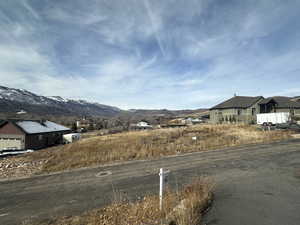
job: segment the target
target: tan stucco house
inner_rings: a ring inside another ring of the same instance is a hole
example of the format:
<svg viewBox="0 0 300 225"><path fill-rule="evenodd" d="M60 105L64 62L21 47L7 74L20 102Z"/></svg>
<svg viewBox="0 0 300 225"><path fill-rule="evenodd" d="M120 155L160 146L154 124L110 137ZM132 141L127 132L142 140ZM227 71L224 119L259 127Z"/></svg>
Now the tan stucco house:
<svg viewBox="0 0 300 225"><path fill-rule="evenodd" d="M283 112L289 112L293 118L300 118L300 98L298 97L290 98L292 97L278 96L266 98L262 96L250 97L252 96L235 96L215 106L210 109L210 123L230 123L235 122L252 123L256 123L256 114L260 113Z"/></svg>
<svg viewBox="0 0 300 225"><path fill-rule="evenodd" d="M256 120L256 115L259 111L260 107L258 103L264 99L262 96L251 97L249 96L235 96L215 106L210 109L210 122L213 123L226 123L239 122L254 123Z"/></svg>

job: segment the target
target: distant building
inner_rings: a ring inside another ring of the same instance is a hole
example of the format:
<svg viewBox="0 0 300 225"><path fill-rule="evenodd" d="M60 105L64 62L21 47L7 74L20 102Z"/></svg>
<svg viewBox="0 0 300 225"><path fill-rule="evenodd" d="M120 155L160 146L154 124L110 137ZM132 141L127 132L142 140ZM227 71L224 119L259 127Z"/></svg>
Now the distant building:
<svg viewBox="0 0 300 225"><path fill-rule="evenodd" d="M166 124L162 124L161 127L165 128L172 127L184 127L188 125L188 124L185 118L177 118L175 119L169 120Z"/></svg>
<svg viewBox="0 0 300 225"><path fill-rule="evenodd" d="M31 149L36 150L59 144L63 143L63 134L69 133L70 129L68 128L50 121L21 120L7 120L0 123L0 150L8 150Z"/></svg>
<svg viewBox="0 0 300 225"><path fill-rule="evenodd" d="M141 121L136 124L132 124L130 125L130 129L135 129L140 130L147 129L151 129L154 127L147 122L145 121Z"/></svg>
<svg viewBox="0 0 300 225"><path fill-rule="evenodd" d="M141 127L150 127L149 123L144 121L141 121L137 123L136 126Z"/></svg>
<svg viewBox="0 0 300 225"><path fill-rule="evenodd" d="M192 124L192 125L201 123L205 123L204 122L202 119L198 118L192 118L190 117L186 119L186 123L188 124Z"/></svg>
<svg viewBox="0 0 300 225"><path fill-rule="evenodd" d="M90 129L93 128L93 130L96 125L94 122L89 119L83 118L83 119L76 121L76 127L79 132L84 132L88 130L92 130Z"/></svg>
<svg viewBox="0 0 300 225"><path fill-rule="evenodd" d="M26 114L27 112L23 110L18 111L16 114L21 115L22 114Z"/></svg>

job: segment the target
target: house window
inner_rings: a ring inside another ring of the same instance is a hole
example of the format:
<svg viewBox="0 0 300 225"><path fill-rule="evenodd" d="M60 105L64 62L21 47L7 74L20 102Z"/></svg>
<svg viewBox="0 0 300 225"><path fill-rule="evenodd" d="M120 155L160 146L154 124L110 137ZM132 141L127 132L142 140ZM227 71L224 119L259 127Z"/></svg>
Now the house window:
<svg viewBox="0 0 300 225"><path fill-rule="evenodd" d="M238 109L237 112L238 115L241 115L242 112L241 109Z"/></svg>
<svg viewBox="0 0 300 225"><path fill-rule="evenodd" d="M253 117L256 113L256 108L252 108L252 115Z"/></svg>
<svg viewBox="0 0 300 225"><path fill-rule="evenodd" d="M43 138L43 135L38 135L38 139L40 142Z"/></svg>

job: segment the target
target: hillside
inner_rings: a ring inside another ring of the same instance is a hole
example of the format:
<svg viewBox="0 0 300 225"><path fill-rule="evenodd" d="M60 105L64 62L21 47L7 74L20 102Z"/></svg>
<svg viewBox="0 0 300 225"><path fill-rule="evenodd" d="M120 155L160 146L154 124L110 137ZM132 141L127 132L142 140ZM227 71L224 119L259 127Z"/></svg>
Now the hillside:
<svg viewBox="0 0 300 225"><path fill-rule="evenodd" d="M53 115L76 116L103 116L110 117L115 116L121 112L119 108L101 104L97 103L91 103L83 100L79 100L65 99L61 97L57 96L48 97L42 96L37 95L28 91L21 89L10 88L6 87L0 86L0 113L13 113L18 114L23 113L27 113L39 115Z"/></svg>

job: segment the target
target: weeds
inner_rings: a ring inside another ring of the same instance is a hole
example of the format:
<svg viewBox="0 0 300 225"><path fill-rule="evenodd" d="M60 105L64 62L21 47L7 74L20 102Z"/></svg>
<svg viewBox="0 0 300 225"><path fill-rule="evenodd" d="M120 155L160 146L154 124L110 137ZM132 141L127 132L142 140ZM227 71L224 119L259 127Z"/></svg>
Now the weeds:
<svg viewBox="0 0 300 225"><path fill-rule="evenodd" d="M170 224L179 225L199 225L201 221L201 217L204 211L209 205L212 200L214 184L210 178L201 177L194 180L191 184L186 186L179 192L167 191L164 198L164 207L162 211L160 211L158 206L159 202L158 196L149 195L139 201L133 202L124 201L116 202L106 207L87 212L80 216L76 216L54 219L47 222L47 225L126 225L166 225Z"/></svg>
<svg viewBox="0 0 300 225"><path fill-rule="evenodd" d="M51 148L47 150L36 152L29 156L32 160L41 159L48 159L42 168L42 172L51 172L83 167L105 164L110 162L121 161L158 158L164 156L190 152L209 150L214 149L241 145L245 144L271 142L288 138L291 135L287 132L279 131L273 131L265 132L257 129L256 127L247 125L201 125L184 128L164 129L147 131L131 132L102 136L98 136L84 139L78 142L67 145ZM195 141L192 137L197 137Z"/></svg>

